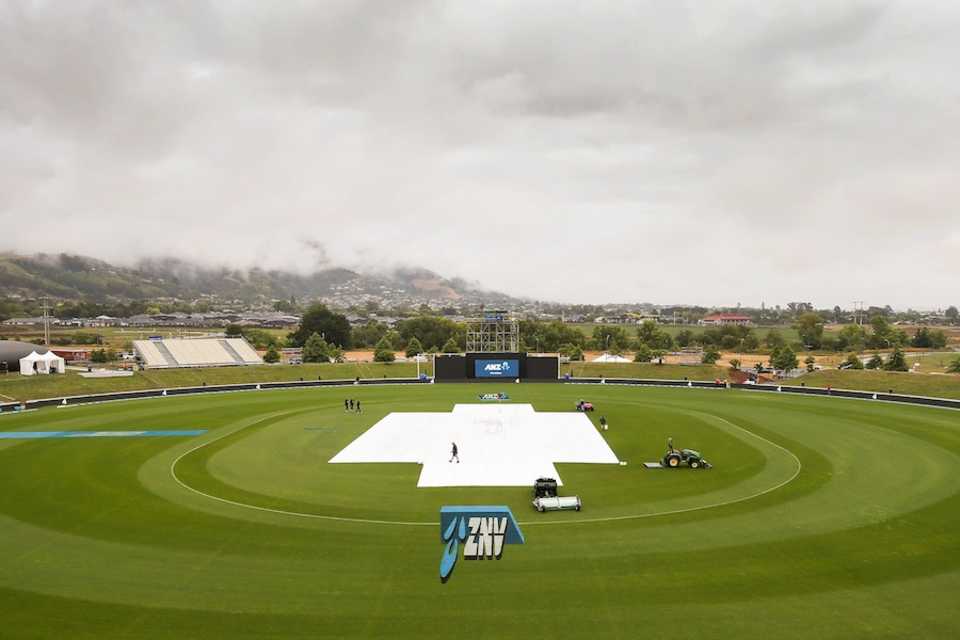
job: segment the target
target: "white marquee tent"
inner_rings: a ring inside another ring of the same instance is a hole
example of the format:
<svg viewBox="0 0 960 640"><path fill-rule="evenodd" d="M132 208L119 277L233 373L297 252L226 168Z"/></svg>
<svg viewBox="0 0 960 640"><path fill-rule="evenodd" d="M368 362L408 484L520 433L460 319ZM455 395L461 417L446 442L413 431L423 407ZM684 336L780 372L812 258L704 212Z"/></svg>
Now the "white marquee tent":
<svg viewBox="0 0 960 640"><path fill-rule="evenodd" d="M35 350L28 355L20 359L20 371L22 375L28 375L58 373L65 373L65 360L50 351L43 354L38 354Z"/></svg>
<svg viewBox="0 0 960 640"><path fill-rule="evenodd" d="M593 359L592 362L601 363L627 363L631 361L628 358L618 355L607 353L605 353Z"/></svg>

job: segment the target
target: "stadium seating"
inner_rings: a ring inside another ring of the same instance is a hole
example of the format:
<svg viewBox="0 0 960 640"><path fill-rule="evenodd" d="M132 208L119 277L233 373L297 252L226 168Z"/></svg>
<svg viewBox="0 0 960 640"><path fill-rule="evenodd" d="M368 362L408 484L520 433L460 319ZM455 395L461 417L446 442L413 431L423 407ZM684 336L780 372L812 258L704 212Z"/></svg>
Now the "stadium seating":
<svg viewBox="0 0 960 640"><path fill-rule="evenodd" d="M261 363L262 359L246 340L242 338L232 338L225 340L234 350L241 360L246 363L250 362Z"/></svg>
<svg viewBox="0 0 960 640"><path fill-rule="evenodd" d="M242 338L200 338L190 339L134 340L134 348L145 368L170 368L262 364L263 361L253 348Z"/></svg>
<svg viewBox="0 0 960 640"><path fill-rule="evenodd" d="M166 354L160 351L157 347L157 342L142 340L134 341L134 348L144 365L149 368L155 368L177 366L176 361L167 358Z"/></svg>

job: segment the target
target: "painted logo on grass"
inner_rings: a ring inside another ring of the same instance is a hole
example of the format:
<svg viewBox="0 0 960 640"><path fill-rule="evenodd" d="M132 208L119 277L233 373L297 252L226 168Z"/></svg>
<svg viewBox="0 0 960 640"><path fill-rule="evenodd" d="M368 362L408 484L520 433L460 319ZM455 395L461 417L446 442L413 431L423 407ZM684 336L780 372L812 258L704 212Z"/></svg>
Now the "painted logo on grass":
<svg viewBox="0 0 960 640"><path fill-rule="evenodd" d="M501 559L505 544L524 544L524 538L517 522L508 506L443 506L440 513L441 541L445 544L440 564L440 577L442 582L447 582L455 567L459 551L460 543L463 543L463 556L465 560Z"/></svg>

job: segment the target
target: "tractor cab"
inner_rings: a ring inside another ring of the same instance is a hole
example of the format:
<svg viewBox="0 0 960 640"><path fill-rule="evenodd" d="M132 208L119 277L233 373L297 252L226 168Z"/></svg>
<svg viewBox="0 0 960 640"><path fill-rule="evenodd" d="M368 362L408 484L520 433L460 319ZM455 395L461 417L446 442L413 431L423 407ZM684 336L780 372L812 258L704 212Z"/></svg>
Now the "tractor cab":
<svg viewBox="0 0 960 640"><path fill-rule="evenodd" d="M677 449L672 446L672 438L668 443L668 448L662 460L662 466L666 468L678 468L685 465L692 469L709 468L712 466L703 458L700 452L692 449Z"/></svg>

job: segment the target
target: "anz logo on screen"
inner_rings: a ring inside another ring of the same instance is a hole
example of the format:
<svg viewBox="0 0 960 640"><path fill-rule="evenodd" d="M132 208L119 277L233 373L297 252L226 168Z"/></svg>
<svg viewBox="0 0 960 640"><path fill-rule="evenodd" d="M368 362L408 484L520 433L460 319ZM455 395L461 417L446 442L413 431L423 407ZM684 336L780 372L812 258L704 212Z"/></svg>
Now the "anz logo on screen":
<svg viewBox="0 0 960 640"><path fill-rule="evenodd" d="M509 507L505 506L443 506L441 510L441 541L445 544L440 564L440 579L444 584L448 581L456 564L459 553L460 542L463 542L463 555L465 560L502 559L504 544L524 544L524 537Z"/></svg>
<svg viewBox="0 0 960 640"><path fill-rule="evenodd" d="M505 372L510 370L512 364L508 361L505 361L501 363L493 362L488 363L484 366L484 370L488 373L495 374L501 374Z"/></svg>

